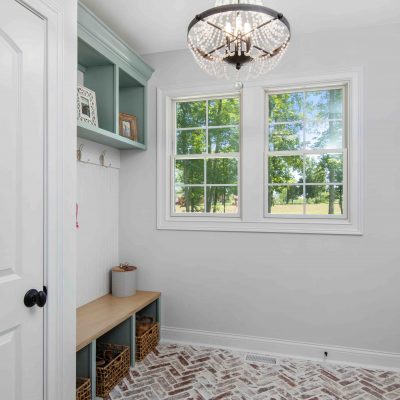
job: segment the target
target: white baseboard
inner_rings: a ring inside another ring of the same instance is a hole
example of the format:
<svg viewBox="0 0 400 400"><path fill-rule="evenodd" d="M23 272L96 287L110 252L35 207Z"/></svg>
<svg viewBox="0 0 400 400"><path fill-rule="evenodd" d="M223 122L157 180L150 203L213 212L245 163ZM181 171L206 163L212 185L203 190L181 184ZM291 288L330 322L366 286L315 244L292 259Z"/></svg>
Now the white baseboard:
<svg viewBox="0 0 400 400"><path fill-rule="evenodd" d="M266 353L275 356L282 357L306 359L321 362L359 366L368 368L400 371L400 354L342 347L275 339L224 333L169 327L163 326L161 329L161 343L177 343L199 345L232 349L239 351L248 352ZM324 361L324 352L328 352L328 359Z"/></svg>

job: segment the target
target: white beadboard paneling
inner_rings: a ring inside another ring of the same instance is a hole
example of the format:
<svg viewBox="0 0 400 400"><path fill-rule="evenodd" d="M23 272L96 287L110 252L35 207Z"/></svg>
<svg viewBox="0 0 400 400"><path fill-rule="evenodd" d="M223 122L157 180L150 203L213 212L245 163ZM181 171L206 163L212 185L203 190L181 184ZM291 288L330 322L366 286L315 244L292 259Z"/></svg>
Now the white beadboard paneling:
<svg viewBox="0 0 400 400"><path fill-rule="evenodd" d="M78 182L77 201L79 205L78 225L77 234L77 306L80 306L108 293L110 289L110 269L119 263L118 247L119 181L119 170L115 168L105 168L100 166L78 162L77 168L78 174ZM78 140L84 143L83 161L89 155L93 162L98 162L98 157L105 148L113 165L119 166L119 151L105 146L101 146L91 142Z"/></svg>

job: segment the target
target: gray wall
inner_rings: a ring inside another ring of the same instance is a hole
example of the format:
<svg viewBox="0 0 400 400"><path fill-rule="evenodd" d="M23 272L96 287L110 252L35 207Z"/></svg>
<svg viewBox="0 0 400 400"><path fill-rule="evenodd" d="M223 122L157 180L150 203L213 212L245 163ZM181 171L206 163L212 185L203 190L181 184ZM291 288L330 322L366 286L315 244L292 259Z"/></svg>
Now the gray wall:
<svg viewBox="0 0 400 400"><path fill-rule="evenodd" d="M400 68L398 46L400 39L400 25L363 30L326 32L302 37L294 35L292 46L273 74L291 76L334 73L358 67L364 67L365 201L365 233L362 237L295 234L230 233L156 231L156 86L190 85L211 81L196 65L188 51L182 51L150 55L145 58L156 70L151 82L150 95L150 124L149 147L148 152L122 152L120 179L120 257L139 265L139 284L142 289L157 289L163 292L163 325L171 327L223 332L400 353L400 245L399 241L400 153L399 113L400 109Z"/></svg>

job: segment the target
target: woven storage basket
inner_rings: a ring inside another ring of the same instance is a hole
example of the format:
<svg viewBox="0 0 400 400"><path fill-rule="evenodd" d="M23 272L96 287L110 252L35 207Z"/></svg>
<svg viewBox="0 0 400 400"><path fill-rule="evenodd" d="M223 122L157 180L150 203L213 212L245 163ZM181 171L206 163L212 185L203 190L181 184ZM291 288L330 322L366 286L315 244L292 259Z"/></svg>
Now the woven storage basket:
<svg viewBox="0 0 400 400"><path fill-rule="evenodd" d="M91 383L90 379L86 378L77 378L76 383L76 400L91 400Z"/></svg>
<svg viewBox="0 0 400 400"><path fill-rule="evenodd" d="M150 353L155 350L159 342L160 334L160 324L155 322L150 329L145 332L140 336L136 336L136 361L141 361Z"/></svg>
<svg viewBox="0 0 400 400"><path fill-rule="evenodd" d="M102 343L98 343L97 346L97 352L108 351L112 351L113 358L107 365L96 367L96 395L99 397L107 397L111 390L129 373L130 365L130 348L126 346Z"/></svg>

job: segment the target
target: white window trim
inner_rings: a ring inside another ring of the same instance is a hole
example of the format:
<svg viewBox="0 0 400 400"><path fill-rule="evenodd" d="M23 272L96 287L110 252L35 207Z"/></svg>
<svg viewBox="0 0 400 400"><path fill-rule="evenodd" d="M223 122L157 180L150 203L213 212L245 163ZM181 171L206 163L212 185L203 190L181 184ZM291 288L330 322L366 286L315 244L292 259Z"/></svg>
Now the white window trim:
<svg viewBox="0 0 400 400"><path fill-rule="evenodd" d="M241 93L241 124L240 189L240 217L235 216L193 215L175 216L171 215L171 163L173 114L172 109L173 99L206 96L217 96L237 94L237 91L232 90L233 82L223 84L180 88L173 87L157 89L157 229L207 231L296 233L317 234L336 234L359 235L363 234L363 155L362 120L362 69L356 71L317 76L292 78L283 77L262 81L246 82ZM348 89L348 145L349 157L347 183L348 191L347 218L308 218L265 217L265 142L266 138L265 107L266 91L310 86L328 86L330 85L346 85Z"/></svg>

